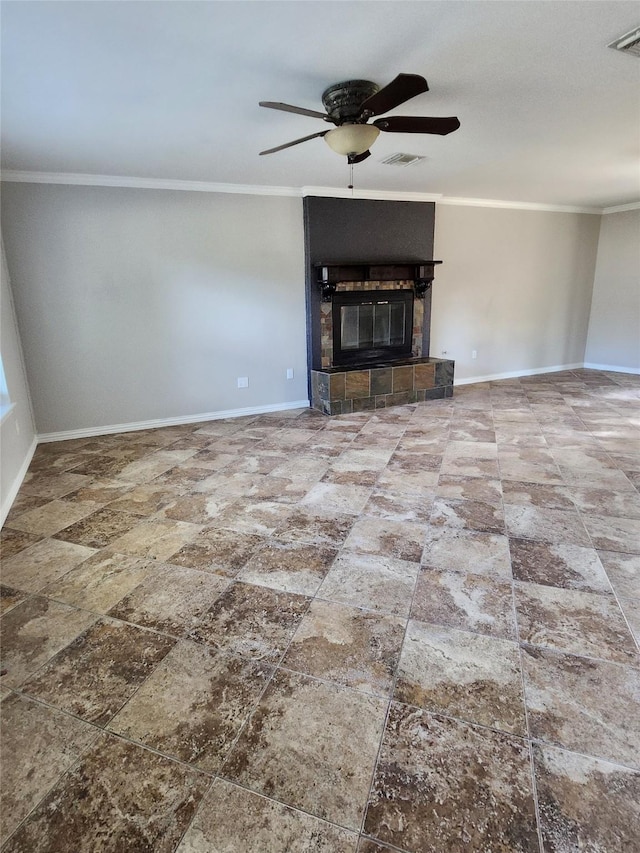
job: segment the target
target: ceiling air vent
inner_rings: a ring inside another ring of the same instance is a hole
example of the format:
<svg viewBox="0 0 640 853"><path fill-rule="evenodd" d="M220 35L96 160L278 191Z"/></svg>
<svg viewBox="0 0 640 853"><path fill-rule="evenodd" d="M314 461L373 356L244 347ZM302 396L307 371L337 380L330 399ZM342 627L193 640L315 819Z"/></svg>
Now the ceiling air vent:
<svg viewBox="0 0 640 853"><path fill-rule="evenodd" d="M381 160L380 162L387 165L402 166L406 166L420 161L426 159L425 157L421 156L404 153L395 153Z"/></svg>
<svg viewBox="0 0 640 853"><path fill-rule="evenodd" d="M607 46L609 47L625 53L640 57L640 27L637 27L616 39Z"/></svg>

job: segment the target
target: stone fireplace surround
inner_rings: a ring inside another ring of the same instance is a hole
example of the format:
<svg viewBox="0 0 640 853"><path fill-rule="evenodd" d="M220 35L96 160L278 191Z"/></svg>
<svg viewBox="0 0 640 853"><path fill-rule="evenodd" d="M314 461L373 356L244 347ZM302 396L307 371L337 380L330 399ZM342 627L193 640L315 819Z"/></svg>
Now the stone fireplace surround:
<svg viewBox="0 0 640 853"><path fill-rule="evenodd" d="M433 258L433 230L435 205L428 202L392 202L372 200L308 197L304 199L307 297L307 333L309 360L309 388L312 407L329 415L342 414L453 396L454 361L429 357L431 301L430 289L420 298L415 298L411 357L388 362L333 366L332 303L323 300L317 277L317 266L325 264L360 263L364 258L372 265L393 262L401 266L411 258ZM337 282L336 290L369 290L414 288L414 282L398 279L381 281L374 280Z"/></svg>
<svg viewBox="0 0 640 853"><path fill-rule="evenodd" d="M332 302L324 301L320 304L321 344L321 365L322 369L334 366L333 359L333 319ZM413 283L409 281L351 281L337 283L336 292L344 292L392 290L413 290ZM422 355L422 345L424 310L424 305L421 299L415 299L413 306L413 324L411 353L414 358Z"/></svg>

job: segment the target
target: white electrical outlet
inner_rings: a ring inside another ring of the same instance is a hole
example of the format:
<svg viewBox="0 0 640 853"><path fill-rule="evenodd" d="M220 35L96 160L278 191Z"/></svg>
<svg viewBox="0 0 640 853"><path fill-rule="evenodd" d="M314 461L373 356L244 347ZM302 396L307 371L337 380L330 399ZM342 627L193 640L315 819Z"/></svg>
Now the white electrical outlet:
<svg viewBox="0 0 640 853"><path fill-rule="evenodd" d="M286 377L289 381L290 380L294 378L294 369L292 368L287 368L286 373Z"/></svg>
<svg viewBox="0 0 640 853"><path fill-rule="evenodd" d="M476 359L477 357L477 350L473 349L475 350L472 350L471 357L472 359Z"/></svg>
<svg viewBox="0 0 640 853"><path fill-rule="evenodd" d="M247 388L249 384L249 380L248 377L238 377L237 380L237 387L240 388Z"/></svg>

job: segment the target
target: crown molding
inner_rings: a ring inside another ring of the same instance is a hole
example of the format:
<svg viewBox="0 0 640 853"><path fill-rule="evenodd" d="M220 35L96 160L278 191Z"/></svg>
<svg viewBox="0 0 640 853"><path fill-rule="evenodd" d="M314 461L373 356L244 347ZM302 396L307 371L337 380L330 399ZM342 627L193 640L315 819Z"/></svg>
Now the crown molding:
<svg viewBox="0 0 640 853"><path fill-rule="evenodd" d="M401 201L434 202L449 205L550 212L594 214L611 213L640 208L640 202L607 208L582 206L571 206L492 199L454 197L433 193L364 189L348 189L339 187L305 186L301 188L291 187L219 183L212 182L74 173L57 173L4 170L0 174L0 180L8 182L110 187L253 195L296 197L312 196Z"/></svg>
<svg viewBox="0 0 640 853"><path fill-rule="evenodd" d="M196 192L301 197L300 189L291 187L233 184L171 179L164 179L73 173L52 173L4 170L0 174L0 180L9 182L108 187L154 189Z"/></svg>
<svg viewBox="0 0 640 853"><path fill-rule="evenodd" d="M602 211L601 207L573 206L540 203L512 201L493 199L485 199L442 196L439 200L439 204L466 206L476 207L495 208L548 212L571 213L579 213L600 215Z"/></svg>
<svg viewBox="0 0 640 853"><path fill-rule="evenodd" d="M604 208L602 211L603 214L607 214L616 213L640 209L640 201L626 204Z"/></svg>
<svg viewBox="0 0 640 853"><path fill-rule="evenodd" d="M418 192L363 189L349 189L337 187L309 186L304 186L301 193L303 197L311 196L320 197L350 198L359 199L432 202L441 200L443 195Z"/></svg>
<svg viewBox="0 0 640 853"><path fill-rule="evenodd" d="M428 201L440 204L511 209L569 213L583 213L600 215L603 209L584 206L570 206L501 200L454 197L446 196L442 194L433 194L417 192L384 191L368 190L350 190L341 188L304 186L301 191L303 196L314 196L348 198L357 198L412 201Z"/></svg>

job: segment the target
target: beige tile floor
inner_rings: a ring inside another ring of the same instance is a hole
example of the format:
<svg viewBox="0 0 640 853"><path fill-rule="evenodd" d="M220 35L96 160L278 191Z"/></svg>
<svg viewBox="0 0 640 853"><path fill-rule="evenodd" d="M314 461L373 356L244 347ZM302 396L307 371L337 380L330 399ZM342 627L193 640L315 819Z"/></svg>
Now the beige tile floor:
<svg viewBox="0 0 640 853"><path fill-rule="evenodd" d="M640 376L578 370L457 388L453 399L331 418L306 410L40 445L2 533L2 851L237 853L381 853L395 850L410 853L630 853L640 849L640 660L634 632L640 628Z"/></svg>

